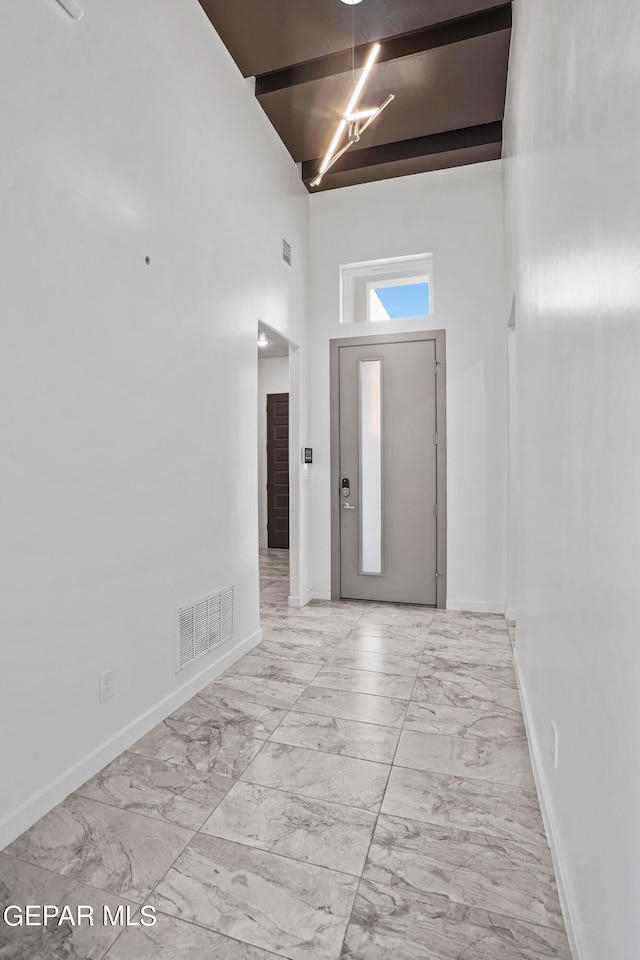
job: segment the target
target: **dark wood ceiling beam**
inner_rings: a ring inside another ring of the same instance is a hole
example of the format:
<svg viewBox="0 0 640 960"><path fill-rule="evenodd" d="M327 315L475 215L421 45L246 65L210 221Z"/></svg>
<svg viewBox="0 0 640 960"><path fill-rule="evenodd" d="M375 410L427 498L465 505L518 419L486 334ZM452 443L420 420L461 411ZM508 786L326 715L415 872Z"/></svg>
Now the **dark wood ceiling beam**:
<svg viewBox="0 0 640 960"><path fill-rule="evenodd" d="M512 20L511 2L501 6L380 41L381 48L377 63L394 60L439 47L511 28ZM300 84L347 72L352 69L352 50L348 49L335 54L291 66L256 77L255 93L257 97ZM356 70L363 65L372 43L368 43L355 47L355 64Z"/></svg>
<svg viewBox="0 0 640 960"><path fill-rule="evenodd" d="M367 149L349 150L344 155L326 176L335 173L361 169L399 161L491 144L502 144L502 120L494 122L391 143L374 146ZM319 158L302 163L302 180L308 182L317 175L321 162Z"/></svg>

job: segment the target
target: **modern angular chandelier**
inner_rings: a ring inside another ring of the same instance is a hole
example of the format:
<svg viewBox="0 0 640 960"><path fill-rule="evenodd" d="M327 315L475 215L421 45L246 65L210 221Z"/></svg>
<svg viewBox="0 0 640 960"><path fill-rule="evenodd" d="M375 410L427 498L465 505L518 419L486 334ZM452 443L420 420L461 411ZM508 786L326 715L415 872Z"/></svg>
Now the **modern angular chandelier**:
<svg viewBox="0 0 640 960"><path fill-rule="evenodd" d="M360 77L339 122L333 138L316 176L310 183L310 187L318 187L324 175L351 146L359 141L362 134L380 114L395 98L395 94L390 94L380 106L370 109L359 110L358 105L367 79L381 48L380 43L375 43L369 52ZM346 133L346 143L342 142ZM344 0L345 3L353 0Z"/></svg>

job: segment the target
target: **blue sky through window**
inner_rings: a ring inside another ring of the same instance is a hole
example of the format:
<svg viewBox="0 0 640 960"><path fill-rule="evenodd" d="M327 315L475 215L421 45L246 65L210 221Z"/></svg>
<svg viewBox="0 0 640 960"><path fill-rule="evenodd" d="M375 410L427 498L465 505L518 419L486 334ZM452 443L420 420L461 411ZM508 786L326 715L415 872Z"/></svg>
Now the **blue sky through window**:
<svg viewBox="0 0 640 960"><path fill-rule="evenodd" d="M429 282L420 282L418 283L405 283L394 286L383 286L375 288L375 292L390 319L400 319L430 315L429 292Z"/></svg>

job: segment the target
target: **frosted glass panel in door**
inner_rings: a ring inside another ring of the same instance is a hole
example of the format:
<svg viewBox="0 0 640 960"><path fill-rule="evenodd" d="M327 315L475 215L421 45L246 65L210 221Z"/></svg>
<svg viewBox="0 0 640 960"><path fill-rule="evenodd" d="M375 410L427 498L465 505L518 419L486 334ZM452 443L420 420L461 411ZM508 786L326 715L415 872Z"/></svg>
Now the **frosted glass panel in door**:
<svg viewBox="0 0 640 960"><path fill-rule="evenodd" d="M378 359L360 360L359 383L359 438L360 486L360 573L365 574L382 574L382 361Z"/></svg>

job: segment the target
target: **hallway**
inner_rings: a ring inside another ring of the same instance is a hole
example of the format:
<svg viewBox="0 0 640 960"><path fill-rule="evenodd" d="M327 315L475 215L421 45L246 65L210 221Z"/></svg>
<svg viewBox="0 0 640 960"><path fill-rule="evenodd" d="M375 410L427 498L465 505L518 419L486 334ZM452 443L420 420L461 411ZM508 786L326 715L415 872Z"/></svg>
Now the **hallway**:
<svg viewBox="0 0 640 960"><path fill-rule="evenodd" d="M129 904L132 916L144 902L157 910L157 924L130 928L94 926L0 927L0 956L5 960L83 957L87 960L267 960L279 957L319 960L533 960L570 957L532 775L513 668L510 633L503 617L356 602L314 602L300 610L287 607L288 551L260 551L264 641L40 821L0 855L0 889L4 903L92 905L101 919L103 905Z"/></svg>

